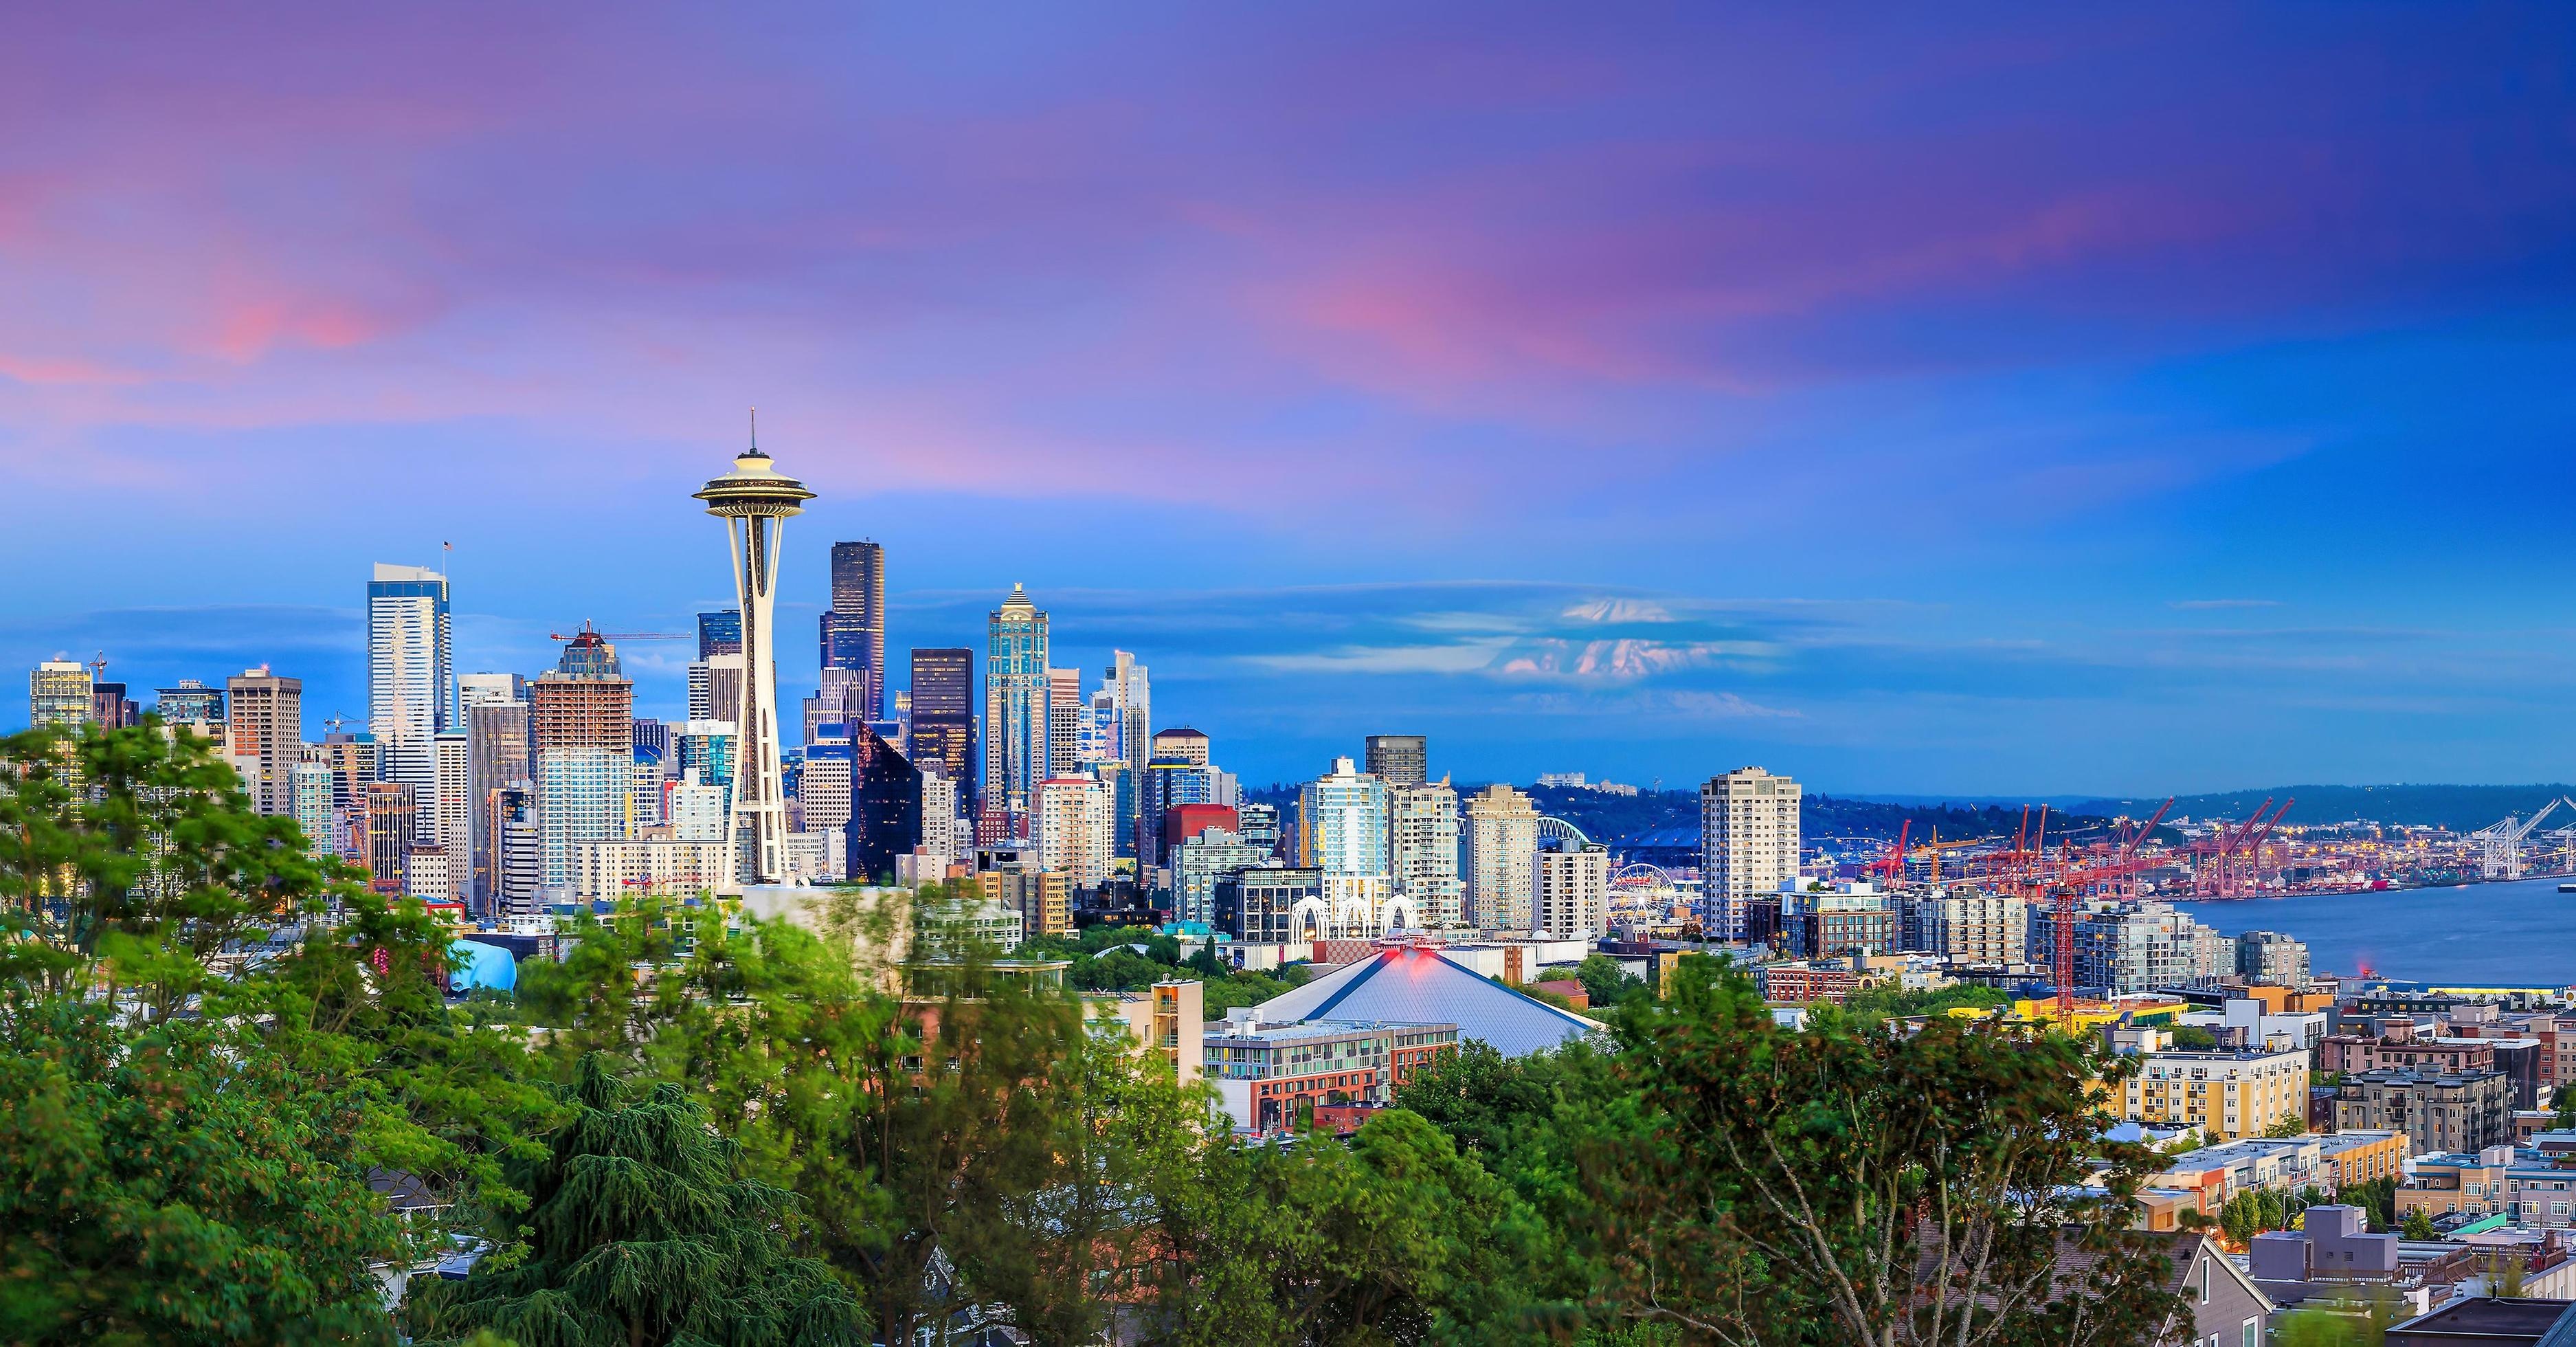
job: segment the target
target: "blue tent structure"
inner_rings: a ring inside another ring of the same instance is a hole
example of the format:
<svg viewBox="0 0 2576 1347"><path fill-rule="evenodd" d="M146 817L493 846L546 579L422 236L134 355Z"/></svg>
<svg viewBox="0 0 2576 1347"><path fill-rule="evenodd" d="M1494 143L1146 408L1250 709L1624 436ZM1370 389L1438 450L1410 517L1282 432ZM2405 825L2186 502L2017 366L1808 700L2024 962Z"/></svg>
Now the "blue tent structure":
<svg viewBox="0 0 2576 1347"><path fill-rule="evenodd" d="M459 962L459 968L451 978L450 990L457 994L464 994L482 986L509 992L515 990L516 960L507 949L468 939L457 939L450 944L450 952Z"/></svg>

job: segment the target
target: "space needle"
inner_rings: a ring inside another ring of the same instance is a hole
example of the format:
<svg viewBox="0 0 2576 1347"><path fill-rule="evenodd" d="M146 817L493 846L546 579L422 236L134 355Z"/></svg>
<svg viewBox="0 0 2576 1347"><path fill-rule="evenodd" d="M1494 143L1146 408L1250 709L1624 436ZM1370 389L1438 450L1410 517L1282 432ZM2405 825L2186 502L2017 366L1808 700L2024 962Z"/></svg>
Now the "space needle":
<svg viewBox="0 0 2576 1347"><path fill-rule="evenodd" d="M784 519L797 514L816 493L777 471L771 459L756 447L756 419L751 444L728 471L692 494L726 525L741 616L741 700L734 709L736 726L733 798L729 830L730 863L725 872L738 884L774 885L785 882L787 825L776 702L773 622L778 551Z"/></svg>

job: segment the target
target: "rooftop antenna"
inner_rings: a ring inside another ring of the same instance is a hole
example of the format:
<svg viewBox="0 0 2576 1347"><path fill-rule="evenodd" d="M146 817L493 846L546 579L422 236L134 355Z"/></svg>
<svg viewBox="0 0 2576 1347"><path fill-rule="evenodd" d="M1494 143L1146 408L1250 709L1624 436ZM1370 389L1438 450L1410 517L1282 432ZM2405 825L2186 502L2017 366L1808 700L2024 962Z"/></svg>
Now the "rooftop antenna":
<svg viewBox="0 0 2576 1347"><path fill-rule="evenodd" d="M750 453L755 455L759 453L757 446L756 406L750 409Z"/></svg>

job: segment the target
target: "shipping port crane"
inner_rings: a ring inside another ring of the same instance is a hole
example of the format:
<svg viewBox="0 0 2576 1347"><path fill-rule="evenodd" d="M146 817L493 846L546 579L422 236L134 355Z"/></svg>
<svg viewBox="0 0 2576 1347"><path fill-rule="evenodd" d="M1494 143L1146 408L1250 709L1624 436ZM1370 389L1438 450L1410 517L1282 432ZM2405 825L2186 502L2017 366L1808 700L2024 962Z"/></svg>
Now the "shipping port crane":
<svg viewBox="0 0 2576 1347"><path fill-rule="evenodd" d="M2470 835L2481 844L2480 869L2482 879L2522 879L2525 866L2523 842L2566 798L2560 797L2545 804L2527 820L2512 815Z"/></svg>
<svg viewBox="0 0 2576 1347"><path fill-rule="evenodd" d="M2205 897L2232 898L2241 896L2236 887L2235 856L2260 843L2295 802L2295 797L2282 801L2276 811L2273 798L2267 797L2247 819L2237 824L2221 824L2212 838L2194 844L2193 849L2201 859L2195 869L2195 889Z"/></svg>

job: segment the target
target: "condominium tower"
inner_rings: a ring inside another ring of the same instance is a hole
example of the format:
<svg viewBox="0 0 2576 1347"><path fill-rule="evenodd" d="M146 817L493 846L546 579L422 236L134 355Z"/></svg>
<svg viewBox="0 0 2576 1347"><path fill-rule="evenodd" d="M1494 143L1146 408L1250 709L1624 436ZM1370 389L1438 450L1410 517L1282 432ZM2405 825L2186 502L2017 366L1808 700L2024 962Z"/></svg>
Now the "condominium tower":
<svg viewBox="0 0 2576 1347"><path fill-rule="evenodd" d="M822 667L848 670L860 676L853 680L852 695L862 708L859 718L870 723L884 719L886 674L885 563L883 546L871 541L834 542L830 550L830 608L821 615Z"/></svg>
<svg viewBox="0 0 2576 1347"><path fill-rule="evenodd" d="M1772 895L1799 876L1801 786L1790 778L1772 775L1760 767L1743 767L1711 779L1702 786L1704 929L1711 938L1734 941L1746 939L1746 910L1751 900Z"/></svg>
<svg viewBox="0 0 2576 1347"><path fill-rule="evenodd" d="M300 679L274 676L264 664L229 679L226 690L230 714L226 732L228 752L237 760L248 759L246 786L259 813L286 816L293 812L291 771L302 760Z"/></svg>

